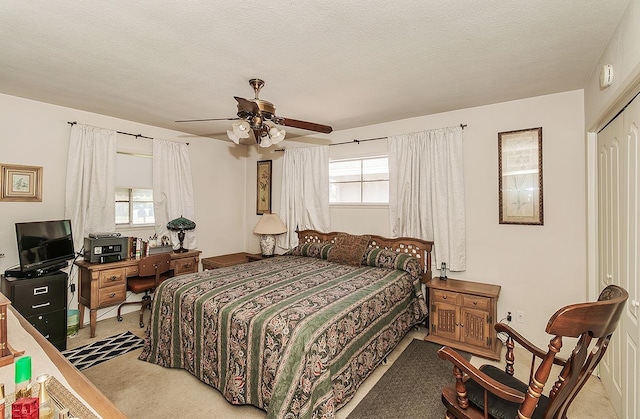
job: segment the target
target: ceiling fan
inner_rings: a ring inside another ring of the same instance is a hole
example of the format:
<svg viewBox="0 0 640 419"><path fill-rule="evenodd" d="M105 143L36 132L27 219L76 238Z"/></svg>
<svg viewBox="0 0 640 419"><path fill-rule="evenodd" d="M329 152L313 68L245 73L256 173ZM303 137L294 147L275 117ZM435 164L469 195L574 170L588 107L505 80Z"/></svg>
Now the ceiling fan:
<svg viewBox="0 0 640 419"><path fill-rule="evenodd" d="M235 96L234 97L237 102L237 117L227 118L213 118L182 120L174 122L194 122L224 120L233 120L232 129L227 131L227 136L238 145L241 138L250 138L249 130L253 131L257 143L262 147L268 147L282 141L287 133L284 129L280 129L275 125L280 125L308 130L327 134L332 132L331 126L277 116L275 106L270 102L259 98L259 93L265 82L260 79L252 79L248 82L254 90L256 96L252 99L247 99Z"/></svg>

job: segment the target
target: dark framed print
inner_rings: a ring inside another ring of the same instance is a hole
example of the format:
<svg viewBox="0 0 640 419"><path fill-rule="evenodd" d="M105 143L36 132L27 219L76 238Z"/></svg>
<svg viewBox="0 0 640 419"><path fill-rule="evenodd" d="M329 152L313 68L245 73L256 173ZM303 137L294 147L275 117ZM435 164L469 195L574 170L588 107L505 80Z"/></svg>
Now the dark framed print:
<svg viewBox="0 0 640 419"><path fill-rule="evenodd" d="M257 161L257 198L256 211L257 215L271 213L271 196L272 160Z"/></svg>
<svg viewBox="0 0 640 419"><path fill-rule="evenodd" d="M18 165L0 164L0 201L29 202L42 202L42 186L43 168L38 166L28 166Z"/></svg>
<svg viewBox="0 0 640 419"><path fill-rule="evenodd" d="M505 224L543 225L543 182L542 159L542 127L498 133L499 198L499 224Z"/></svg>

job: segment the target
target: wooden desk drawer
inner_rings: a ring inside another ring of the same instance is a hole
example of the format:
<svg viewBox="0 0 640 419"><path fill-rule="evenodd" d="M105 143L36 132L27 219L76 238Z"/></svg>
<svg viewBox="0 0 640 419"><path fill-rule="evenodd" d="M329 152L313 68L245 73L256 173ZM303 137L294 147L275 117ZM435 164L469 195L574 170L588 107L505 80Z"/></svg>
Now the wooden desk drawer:
<svg viewBox="0 0 640 419"><path fill-rule="evenodd" d="M177 259L171 261L170 266L174 273L174 277L182 274L191 273L197 272L198 268L195 257L191 257L187 258Z"/></svg>
<svg viewBox="0 0 640 419"><path fill-rule="evenodd" d="M118 285L124 285L126 280L126 268L117 268L115 269L111 269L100 271L99 278L99 288L111 287Z"/></svg>
<svg viewBox="0 0 640 419"><path fill-rule="evenodd" d="M431 289L430 292L432 292L432 303L440 303L459 304L458 296L461 296L458 293L435 289Z"/></svg>
<svg viewBox="0 0 640 419"><path fill-rule="evenodd" d="M127 277L139 276L138 275L139 271L139 267L137 264L134 266L129 266L125 268L126 276Z"/></svg>
<svg viewBox="0 0 640 419"><path fill-rule="evenodd" d="M488 310L490 307L490 298L478 296L462 294L462 305L466 307L475 308L484 310Z"/></svg>
<svg viewBox="0 0 640 419"><path fill-rule="evenodd" d="M102 288L99 290L98 299L98 307L104 307L116 304L125 301L126 297L126 287L124 283L120 285Z"/></svg>

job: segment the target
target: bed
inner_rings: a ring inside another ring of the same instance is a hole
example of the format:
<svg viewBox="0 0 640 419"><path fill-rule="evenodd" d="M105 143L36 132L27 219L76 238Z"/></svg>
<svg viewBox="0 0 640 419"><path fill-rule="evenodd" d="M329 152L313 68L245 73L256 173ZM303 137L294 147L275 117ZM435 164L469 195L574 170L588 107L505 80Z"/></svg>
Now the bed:
<svg viewBox="0 0 640 419"><path fill-rule="evenodd" d="M268 418L291 418L334 417L336 411L350 400L360 385L397 345L411 327L423 321L428 312L420 283L431 278L431 242L407 238L389 239L375 235L355 236L336 232L328 233L306 230L298 233L300 244L288 254L245 264L179 276L166 281L156 290L146 340L140 359L166 367L184 369L205 383L219 390L228 401L234 404L252 404L266 411Z"/></svg>

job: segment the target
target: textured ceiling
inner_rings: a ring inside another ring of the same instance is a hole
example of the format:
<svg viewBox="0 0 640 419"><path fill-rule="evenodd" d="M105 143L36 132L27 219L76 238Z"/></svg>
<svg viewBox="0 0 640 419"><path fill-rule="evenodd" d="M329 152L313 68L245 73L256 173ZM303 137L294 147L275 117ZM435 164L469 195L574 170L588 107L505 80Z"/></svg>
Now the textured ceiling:
<svg viewBox="0 0 640 419"><path fill-rule="evenodd" d="M211 0L205 1L97 1L3 0L0 4L0 92L199 135L224 137L230 122L174 123L181 119L236 116L235 96L253 98L248 79L258 77L267 81L259 96L274 103L280 116L326 124L338 130L517 99L583 88L627 5L629 0L529 0L391 1L338 0L318 1L273 0L261 2ZM305 135L307 131L287 129L290 135Z"/></svg>

